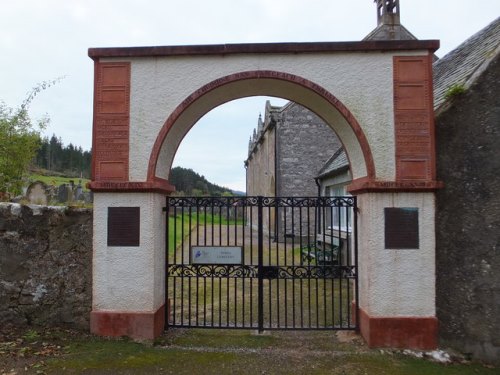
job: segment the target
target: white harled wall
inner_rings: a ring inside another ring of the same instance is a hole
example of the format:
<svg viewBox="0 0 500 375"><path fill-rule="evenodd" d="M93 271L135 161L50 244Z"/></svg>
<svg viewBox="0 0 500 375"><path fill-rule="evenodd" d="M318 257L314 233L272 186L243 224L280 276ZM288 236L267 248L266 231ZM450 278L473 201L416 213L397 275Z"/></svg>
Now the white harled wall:
<svg viewBox="0 0 500 375"><path fill-rule="evenodd" d="M161 210L165 205L165 199L163 195L155 193L95 193L94 197L93 274L93 311L102 311L154 312L165 303L165 213ZM140 245L136 247L107 247L107 217L108 207L140 207Z"/></svg>
<svg viewBox="0 0 500 375"><path fill-rule="evenodd" d="M358 196L359 217L359 262L360 268L359 277L360 305L370 316L387 317L401 316L424 317L435 316L435 204L434 193L366 193ZM384 216L385 207L417 207L419 223L419 249L385 249Z"/></svg>

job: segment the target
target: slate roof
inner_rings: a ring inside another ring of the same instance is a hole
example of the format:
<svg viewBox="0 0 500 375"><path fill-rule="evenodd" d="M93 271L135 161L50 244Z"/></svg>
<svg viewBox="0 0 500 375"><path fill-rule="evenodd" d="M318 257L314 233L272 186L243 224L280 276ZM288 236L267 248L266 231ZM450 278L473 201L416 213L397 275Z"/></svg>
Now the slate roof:
<svg viewBox="0 0 500 375"><path fill-rule="evenodd" d="M348 168L349 166L349 162L346 154L342 146L334 153L321 169L318 173L318 178L322 178Z"/></svg>
<svg viewBox="0 0 500 375"><path fill-rule="evenodd" d="M487 67L490 62L500 53L500 17L468 39L455 49L433 64L434 80L434 109L437 111L445 104L447 91L454 85L463 85L464 88L468 88Z"/></svg>
<svg viewBox="0 0 500 375"><path fill-rule="evenodd" d="M369 33L362 41L375 40L417 40L417 38L407 29L402 25L393 25L381 24L376 28Z"/></svg>

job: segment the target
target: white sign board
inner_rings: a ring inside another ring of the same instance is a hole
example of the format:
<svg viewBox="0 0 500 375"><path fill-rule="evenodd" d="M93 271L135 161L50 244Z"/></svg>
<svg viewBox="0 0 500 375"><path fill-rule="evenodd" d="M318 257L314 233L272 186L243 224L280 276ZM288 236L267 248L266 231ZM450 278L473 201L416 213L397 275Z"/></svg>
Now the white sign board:
<svg viewBox="0 0 500 375"><path fill-rule="evenodd" d="M224 246L191 246L191 264L242 264L242 247Z"/></svg>

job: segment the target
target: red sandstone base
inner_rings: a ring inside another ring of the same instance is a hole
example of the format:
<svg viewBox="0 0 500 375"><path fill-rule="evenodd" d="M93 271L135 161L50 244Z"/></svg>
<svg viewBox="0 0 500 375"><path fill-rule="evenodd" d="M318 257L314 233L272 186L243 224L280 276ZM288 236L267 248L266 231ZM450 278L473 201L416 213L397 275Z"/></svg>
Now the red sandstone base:
<svg viewBox="0 0 500 375"><path fill-rule="evenodd" d="M433 317L372 317L360 308L359 311L359 323L360 331L362 336L370 347L385 347L424 350L431 350L437 348L437 341L438 323L437 318Z"/></svg>
<svg viewBox="0 0 500 375"><path fill-rule="evenodd" d="M165 307L164 305L155 312L148 313L146 312L127 312L105 311L91 311L90 326L92 333L101 336L127 336L136 339L153 339L161 335L164 329L165 323Z"/></svg>

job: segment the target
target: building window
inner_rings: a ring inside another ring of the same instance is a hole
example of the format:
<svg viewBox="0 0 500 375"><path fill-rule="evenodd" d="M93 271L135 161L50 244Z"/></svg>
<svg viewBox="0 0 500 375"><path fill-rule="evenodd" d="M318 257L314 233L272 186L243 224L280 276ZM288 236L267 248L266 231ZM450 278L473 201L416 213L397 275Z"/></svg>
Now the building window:
<svg viewBox="0 0 500 375"><path fill-rule="evenodd" d="M325 216L325 226L327 231L335 230L339 230L345 232L351 232L352 214L352 209L348 207L331 207L325 209L324 218ZM344 196L351 196L347 192L346 185L332 185L325 188L325 196L331 197Z"/></svg>

